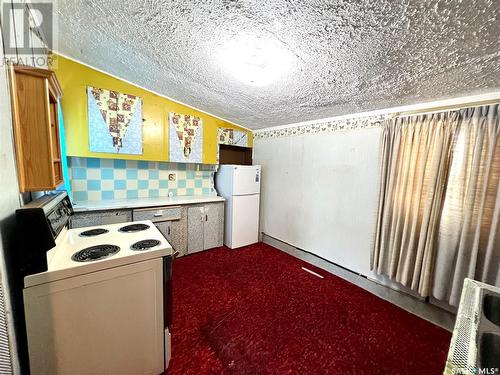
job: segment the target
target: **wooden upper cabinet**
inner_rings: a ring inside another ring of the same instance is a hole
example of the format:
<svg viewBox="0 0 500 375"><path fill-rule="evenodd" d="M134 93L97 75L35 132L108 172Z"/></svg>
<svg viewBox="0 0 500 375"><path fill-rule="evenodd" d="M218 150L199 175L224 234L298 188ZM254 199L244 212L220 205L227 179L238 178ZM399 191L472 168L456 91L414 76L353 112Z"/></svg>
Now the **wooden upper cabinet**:
<svg viewBox="0 0 500 375"><path fill-rule="evenodd" d="M21 192L32 191L53 190L63 183L58 116L58 101L62 94L61 88L54 72L49 70L18 65L10 66L11 91L14 131L19 182Z"/></svg>

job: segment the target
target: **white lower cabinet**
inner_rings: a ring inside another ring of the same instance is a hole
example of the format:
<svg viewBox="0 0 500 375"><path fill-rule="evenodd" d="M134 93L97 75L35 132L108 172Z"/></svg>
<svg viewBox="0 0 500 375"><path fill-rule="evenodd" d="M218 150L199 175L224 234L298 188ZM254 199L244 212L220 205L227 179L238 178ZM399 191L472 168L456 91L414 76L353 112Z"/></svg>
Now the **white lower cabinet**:
<svg viewBox="0 0 500 375"><path fill-rule="evenodd" d="M194 206L188 207L188 253L193 253L212 248L222 246L224 211L223 203L212 203L201 206Z"/></svg>

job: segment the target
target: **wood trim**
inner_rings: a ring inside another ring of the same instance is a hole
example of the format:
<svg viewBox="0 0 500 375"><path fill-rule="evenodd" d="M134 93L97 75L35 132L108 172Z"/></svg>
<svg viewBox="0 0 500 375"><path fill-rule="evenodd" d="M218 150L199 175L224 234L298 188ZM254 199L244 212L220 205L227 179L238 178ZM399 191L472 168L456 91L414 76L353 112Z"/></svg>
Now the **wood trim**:
<svg viewBox="0 0 500 375"><path fill-rule="evenodd" d="M46 69L41 68L37 68L23 65L13 65L14 72L19 73L26 74L42 78L46 78L49 82L49 86L51 91L57 99L61 98L63 96L63 92L59 82L56 75L54 71Z"/></svg>
<svg viewBox="0 0 500 375"><path fill-rule="evenodd" d="M49 130L53 148L51 153L52 157L52 163L54 167L54 178L58 178L55 181L55 185L57 186L64 182L64 173L62 163L62 151L60 147L61 142L60 141L61 136L59 119L59 115L58 106L59 102L57 98L49 94ZM54 112L54 129L52 129L52 108ZM54 148L56 151L57 157L54 157ZM56 142L56 147L54 147L54 142Z"/></svg>
<svg viewBox="0 0 500 375"><path fill-rule="evenodd" d="M52 185L56 185L53 153L54 141L52 138L52 134L50 126L51 122L50 115L50 86L48 80L44 80L45 92L45 100L44 100L46 119L46 135L48 142L50 167L51 173L50 177Z"/></svg>
<svg viewBox="0 0 500 375"><path fill-rule="evenodd" d="M65 181L61 181L53 185L35 185L28 187L27 187L21 192L34 192L47 191L51 191L56 189Z"/></svg>
<svg viewBox="0 0 500 375"><path fill-rule="evenodd" d="M11 95L11 107L13 120L14 140L15 149L17 166L19 187L21 192L26 191L26 183L24 163L23 164L22 156L24 153L21 140L21 132L19 128L20 121L19 112L20 114L19 107L18 98L16 94L17 92L17 86L15 78L15 73L14 66L10 65L9 73L9 77L11 88L10 97Z"/></svg>
<svg viewBox="0 0 500 375"><path fill-rule="evenodd" d="M51 88L56 99L57 100L58 100L63 97L63 92L59 82L56 75L53 71L50 72L52 73L49 79L49 83L50 83L49 87Z"/></svg>

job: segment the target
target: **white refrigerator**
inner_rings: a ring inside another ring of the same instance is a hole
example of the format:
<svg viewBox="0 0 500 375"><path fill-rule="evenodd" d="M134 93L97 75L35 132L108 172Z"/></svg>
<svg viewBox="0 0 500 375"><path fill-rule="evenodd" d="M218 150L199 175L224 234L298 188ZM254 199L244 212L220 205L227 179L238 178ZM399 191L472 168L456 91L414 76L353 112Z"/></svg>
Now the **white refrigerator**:
<svg viewBox="0 0 500 375"><path fill-rule="evenodd" d="M215 177L216 189L220 195L226 199L225 206L225 221L224 244L231 249L237 248L258 242L259 220L260 187L261 173L261 166L227 165L221 165Z"/></svg>

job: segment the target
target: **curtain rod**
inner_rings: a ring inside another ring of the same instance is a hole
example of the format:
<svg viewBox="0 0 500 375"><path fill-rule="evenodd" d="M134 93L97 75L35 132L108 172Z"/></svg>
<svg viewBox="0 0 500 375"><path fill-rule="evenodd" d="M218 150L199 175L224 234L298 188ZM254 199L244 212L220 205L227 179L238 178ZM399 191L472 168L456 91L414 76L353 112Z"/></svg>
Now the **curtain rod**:
<svg viewBox="0 0 500 375"><path fill-rule="evenodd" d="M478 107L486 105L500 104L500 98L496 99L491 99L487 100L456 104L457 105L440 106L427 108L415 110L396 112L390 115L391 118L408 116L426 114L456 110Z"/></svg>

